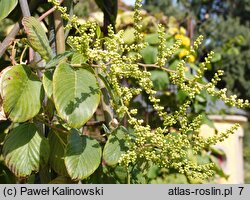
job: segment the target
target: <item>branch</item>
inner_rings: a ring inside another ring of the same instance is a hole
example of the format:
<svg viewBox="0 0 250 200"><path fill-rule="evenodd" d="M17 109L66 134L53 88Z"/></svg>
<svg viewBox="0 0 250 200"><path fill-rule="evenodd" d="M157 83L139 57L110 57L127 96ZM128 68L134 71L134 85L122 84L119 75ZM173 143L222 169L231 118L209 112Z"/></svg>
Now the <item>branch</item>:
<svg viewBox="0 0 250 200"><path fill-rule="evenodd" d="M144 67L145 68L150 67L159 69L163 70L167 72L176 73L176 72L177 71L173 70L167 68L161 67L155 64L149 64L137 63L138 65Z"/></svg>
<svg viewBox="0 0 250 200"><path fill-rule="evenodd" d="M4 53L7 49L9 45L13 42L15 38L22 26L21 22L20 21L16 23L9 34L8 35L3 41L0 45L0 59Z"/></svg>
<svg viewBox="0 0 250 200"><path fill-rule="evenodd" d="M23 16L23 17L26 16L31 16L30 9L29 11L29 6L27 0L19 0L19 2Z"/></svg>
<svg viewBox="0 0 250 200"><path fill-rule="evenodd" d="M106 123L104 122L106 121L88 121L88 123L87 121L85 125L88 126L99 126Z"/></svg>
<svg viewBox="0 0 250 200"><path fill-rule="evenodd" d="M56 10L56 7L55 6L53 7L40 16L39 19L41 21L46 17L52 13ZM60 4L64 1L62 0L60 0L59 3Z"/></svg>
<svg viewBox="0 0 250 200"><path fill-rule="evenodd" d="M10 32L5 38L1 44L0 42L0 58L1 58L7 49L8 47L14 40L19 31L22 27L21 20L23 18L20 18L18 22L16 22L14 26ZM36 10L40 5L40 4L44 2L44 0L31 0L29 6L31 14L34 10ZM42 20L51 13L54 12L55 8L56 7L53 7L45 13L40 17L39 18L40 22ZM60 5L63 1L64 0L60 0Z"/></svg>
<svg viewBox="0 0 250 200"><path fill-rule="evenodd" d="M27 0L19 0L19 2L23 16L24 17L28 16L27 17L31 16L30 9L29 11L29 6ZM30 46L29 51L29 64L34 58L34 51Z"/></svg>
<svg viewBox="0 0 250 200"><path fill-rule="evenodd" d="M22 28L21 19L21 17L17 23L15 23L15 24L11 31L10 32L3 41L0 45L0 59L4 53L7 49L9 45L13 42L20 29ZM29 3L30 11L32 12L37 9L42 2L44 2L44 0L31 0L30 5Z"/></svg>
<svg viewBox="0 0 250 200"><path fill-rule="evenodd" d="M54 20L56 36L56 48L57 54L64 53L65 51L65 40L64 29L63 22L60 11L56 10L54 12Z"/></svg>

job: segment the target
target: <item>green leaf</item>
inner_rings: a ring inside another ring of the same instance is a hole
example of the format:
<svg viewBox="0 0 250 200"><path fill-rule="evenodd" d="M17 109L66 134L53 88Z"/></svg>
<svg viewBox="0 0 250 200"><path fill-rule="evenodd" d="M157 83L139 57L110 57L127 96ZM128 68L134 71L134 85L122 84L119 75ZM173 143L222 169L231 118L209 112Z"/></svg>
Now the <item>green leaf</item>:
<svg viewBox="0 0 250 200"><path fill-rule="evenodd" d="M47 140L39 133L37 128L35 124L31 123L26 123L18 126L11 131L7 137L4 143L3 148L3 154L5 162L8 167L16 176L21 177L25 177L30 175L34 171L38 171L40 166L45 164L48 162L49 154L49 145Z"/></svg>
<svg viewBox="0 0 250 200"><path fill-rule="evenodd" d="M53 130L52 129L49 133L49 137L50 153L50 157L49 161L51 166L54 171L60 175L67 176L69 176L65 165L64 158L67 141L67 134L65 133Z"/></svg>
<svg viewBox="0 0 250 200"><path fill-rule="evenodd" d="M187 99L188 95L185 91L181 90L178 90L178 92L176 96L178 101L181 103L182 103Z"/></svg>
<svg viewBox="0 0 250 200"><path fill-rule="evenodd" d="M64 63L59 65L56 69L54 73L53 82L53 94L55 106L58 113L60 117L67 121L68 125L72 127L76 128L80 127L88 121L96 110L100 100L100 90L95 77L91 69L77 68L73 68L68 64Z"/></svg>
<svg viewBox="0 0 250 200"><path fill-rule="evenodd" d="M75 53L72 51L66 51L63 53L59 54L54 57L46 64L45 68L50 68L55 66L59 63L66 60L67 58L73 54Z"/></svg>
<svg viewBox="0 0 250 200"><path fill-rule="evenodd" d="M150 71L151 75L151 79L153 82L154 88L157 90L166 90L167 86L167 85L169 82L168 74L166 72L158 70L154 70Z"/></svg>
<svg viewBox="0 0 250 200"><path fill-rule="evenodd" d="M158 175L159 177L160 169L157 165L153 165L151 166L150 167L147 173L147 177L150 179L154 179L157 178Z"/></svg>
<svg viewBox="0 0 250 200"><path fill-rule="evenodd" d="M96 30L97 39L98 38L100 38L102 33L101 30L100 26L97 25Z"/></svg>
<svg viewBox="0 0 250 200"><path fill-rule="evenodd" d="M42 80L45 92L49 99L50 97L51 99L53 92L53 86L52 81L53 75L51 71L45 71L43 75L43 79Z"/></svg>
<svg viewBox="0 0 250 200"><path fill-rule="evenodd" d="M190 68L195 70L199 70L199 67L196 65L192 63L190 63L188 64Z"/></svg>
<svg viewBox="0 0 250 200"><path fill-rule="evenodd" d="M37 115L41 107L44 94L42 87L42 84L36 75L32 73L29 67L25 65L15 65L8 71L5 74L2 81L3 106L3 107L6 114L12 121L17 122L23 122L28 120L32 118Z"/></svg>
<svg viewBox="0 0 250 200"><path fill-rule="evenodd" d="M75 52L72 57L71 62L71 64L81 64L86 63L87 59L88 58L84 57L85 56L80 53L76 52Z"/></svg>
<svg viewBox="0 0 250 200"><path fill-rule="evenodd" d="M118 104L119 102L119 98L116 97L115 99L115 95L114 95L109 83L106 77L105 77L100 73L99 72L98 76L102 81L104 84L106 88L106 89L108 92L111 98L114 102Z"/></svg>
<svg viewBox="0 0 250 200"><path fill-rule="evenodd" d="M149 43L151 45L155 45L159 44L159 38L157 37L159 37L158 33L151 33L153 34L149 34L145 36L145 41Z"/></svg>
<svg viewBox="0 0 250 200"><path fill-rule="evenodd" d="M221 54L219 53L215 53L211 61L212 62L217 62L221 60L222 58Z"/></svg>
<svg viewBox="0 0 250 200"><path fill-rule="evenodd" d="M217 128L215 126L214 122L210 119L208 117L204 112L202 115L202 124L205 124L214 129L217 130Z"/></svg>
<svg viewBox="0 0 250 200"><path fill-rule="evenodd" d="M124 42L127 44L131 44L135 42L135 37L134 32L135 34L135 29L133 28L128 28L124 31L123 38Z"/></svg>
<svg viewBox="0 0 250 200"><path fill-rule="evenodd" d="M97 140L96 140L84 135L80 135L80 134L76 129L72 129L70 134L68 138L68 144L66 149L65 164L68 172L70 176L73 180L81 180L86 178L89 176L97 169L101 162L101 152L102 154L101 147Z"/></svg>
<svg viewBox="0 0 250 200"><path fill-rule="evenodd" d="M22 21L24 28L27 34L27 36L32 48L41 55L41 57L47 61L54 57L53 51L52 50L49 44L49 42L45 32L41 24L36 18L32 17L24 17Z"/></svg>
<svg viewBox="0 0 250 200"><path fill-rule="evenodd" d="M158 51L157 48L150 46L148 46L142 50L141 53L143 59L146 64L151 64L156 63L157 59L157 55Z"/></svg>
<svg viewBox="0 0 250 200"><path fill-rule="evenodd" d="M18 2L18 0L0 0L0 20L1 20L7 17L16 6Z"/></svg>
<svg viewBox="0 0 250 200"><path fill-rule="evenodd" d="M201 94L198 95L194 98L199 102L203 103L207 101L205 100L207 100L205 96Z"/></svg>
<svg viewBox="0 0 250 200"><path fill-rule="evenodd" d="M219 162L218 157L212 155L211 154L210 159L214 164L214 168L213 169L217 175L219 175L221 177L228 179L229 177L229 175L224 172Z"/></svg>
<svg viewBox="0 0 250 200"><path fill-rule="evenodd" d="M103 158L108 165L116 165L118 162L122 154L126 152L128 149L128 148L125 143L125 138L128 133L124 127L119 127L119 128L114 130L108 138L108 140L106 144L105 145L103 152Z"/></svg>

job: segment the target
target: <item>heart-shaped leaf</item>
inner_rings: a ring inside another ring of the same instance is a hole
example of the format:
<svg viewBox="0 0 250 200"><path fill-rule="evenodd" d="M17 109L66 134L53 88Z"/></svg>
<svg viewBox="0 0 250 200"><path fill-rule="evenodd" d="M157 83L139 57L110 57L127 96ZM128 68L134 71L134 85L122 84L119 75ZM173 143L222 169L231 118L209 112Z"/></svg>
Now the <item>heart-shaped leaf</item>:
<svg viewBox="0 0 250 200"><path fill-rule="evenodd" d="M67 121L68 125L72 127L76 128L80 127L88 121L96 110L100 100L100 90L96 78L91 69L79 68L72 68L68 63L61 63L56 69L54 73L53 82L53 96L56 109L60 117Z"/></svg>
<svg viewBox="0 0 250 200"><path fill-rule="evenodd" d="M122 154L126 152L128 149L125 138L127 133L126 129L123 127L119 127L119 128L114 130L108 138L108 140L106 144L105 145L103 152L103 158L108 165L116 165L118 162Z"/></svg>
<svg viewBox="0 0 250 200"><path fill-rule="evenodd" d="M22 21L25 31L26 31L29 42L32 48L41 55L41 57L47 61L54 57L53 51L52 50L49 44L49 42L45 32L41 24L36 18L32 17L24 17Z"/></svg>
<svg viewBox="0 0 250 200"><path fill-rule="evenodd" d="M70 134L68 138L68 144L66 149L65 164L68 172L70 176L73 180L81 180L86 178L89 176L97 169L101 162L101 155L102 153L101 148L97 140L96 140L84 135L80 135L78 131L74 129L72 129Z"/></svg>
<svg viewBox="0 0 250 200"><path fill-rule="evenodd" d="M8 16L11 11L15 8L18 2L18 0L0 0L0 20L1 20Z"/></svg>
<svg viewBox="0 0 250 200"><path fill-rule="evenodd" d="M8 135L4 143L3 148L3 154L5 162L8 167L16 176L21 177L25 177L30 175L34 171L38 171L40 166L45 164L48 162L49 154L49 145L47 140L39 133L37 128L35 124L30 123L26 123L18 126L11 131Z"/></svg>
<svg viewBox="0 0 250 200"><path fill-rule="evenodd" d="M32 118L37 115L41 107L42 101L44 94L41 81L39 79L35 74L33 74L29 67L25 65L17 65L12 67L9 71L6 72L3 78L2 83L3 107L6 114L12 121L17 122L23 122L28 120Z"/></svg>

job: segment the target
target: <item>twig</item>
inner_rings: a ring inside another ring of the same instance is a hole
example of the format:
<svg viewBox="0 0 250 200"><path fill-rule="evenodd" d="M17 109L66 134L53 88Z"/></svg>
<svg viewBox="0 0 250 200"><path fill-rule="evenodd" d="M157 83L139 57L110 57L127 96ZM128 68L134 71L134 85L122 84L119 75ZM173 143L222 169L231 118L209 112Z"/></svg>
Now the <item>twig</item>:
<svg viewBox="0 0 250 200"><path fill-rule="evenodd" d="M18 62L23 63L23 59L26 49L27 51L28 46L26 44L25 47L21 54L20 59L20 61Z"/></svg>
<svg viewBox="0 0 250 200"><path fill-rule="evenodd" d="M86 64L82 63L84 64L71 64L72 67L80 68L89 67L89 66L95 68L104 68L98 65L92 64L90 65Z"/></svg>
<svg viewBox="0 0 250 200"><path fill-rule="evenodd" d="M88 123L87 121L85 125L88 126L96 126L101 125L105 123L105 121L88 121Z"/></svg>
<svg viewBox="0 0 250 200"><path fill-rule="evenodd" d="M22 26L20 22L20 21L16 23L13 28L3 41L0 45L0 59L4 53L7 49L10 44L14 41L15 37L18 33L20 29Z"/></svg>
<svg viewBox="0 0 250 200"><path fill-rule="evenodd" d="M1 58L3 54L4 54L8 47L14 40L20 29L22 28L21 19L16 23L15 23L14 27L12 29L9 34L8 34L0 45L0 58ZM31 0L30 5L29 3L30 7L30 11L32 12L45 0Z"/></svg>
<svg viewBox="0 0 250 200"><path fill-rule="evenodd" d="M53 7L47 11L38 18L39 21L41 21L46 17L52 13L56 10L56 7L55 6ZM60 4L64 1L62 0L60 0L59 3Z"/></svg>
<svg viewBox="0 0 250 200"><path fill-rule="evenodd" d="M35 119L38 121L43 123L51 128L60 132L62 132L68 134L68 132L55 126L56 125L50 124L50 123L45 120L47 119L42 118L41 119L38 115Z"/></svg>
<svg viewBox="0 0 250 200"><path fill-rule="evenodd" d="M8 47L14 40L19 31L22 27L21 20L22 18L19 19L19 20L14 26L10 32L5 38L1 44L0 42L0 58L1 58L7 49ZM31 14L43 1L44 3L44 0L31 0L29 5ZM51 13L55 10L55 7L52 8L46 12L41 16L39 18L40 22L41 21ZM64 1L62 0L59 2L60 4Z"/></svg>
<svg viewBox="0 0 250 200"><path fill-rule="evenodd" d="M17 64L16 63L15 59L16 55L16 51L15 47L17 42L15 41L14 40L14 44L13 44L10 58L12 66L13 65Z"/></svg>
<svg viewBox="0 0 250 200"><path fill-rule="evenodd" d="M163 70L167 72L176 73L176 72L177 71L173 70L167 68L161 67L155 64L149 64L137 63L138 65L144 67L144 68L151 67Z"/></svg>
<svg viewBox="0 0 250 200"><path fill-rule="evenodd" d="M43 14L37 19L40 21L41 21L49 15L54 12L56 8L54 7L50 9Z"/></svg>

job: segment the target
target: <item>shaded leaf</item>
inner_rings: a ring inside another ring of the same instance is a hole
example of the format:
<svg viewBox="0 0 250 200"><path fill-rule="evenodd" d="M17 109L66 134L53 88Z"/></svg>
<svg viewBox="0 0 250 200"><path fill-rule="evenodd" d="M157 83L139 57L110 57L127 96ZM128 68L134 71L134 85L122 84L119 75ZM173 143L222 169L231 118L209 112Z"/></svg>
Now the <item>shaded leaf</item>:
<svg viewBox="0 0 250 200"><path fill-rule="evenodd" d="M150 46L148 46L142 50L141 53L143 60L146 64L151 64L156 63L157 59L157 55L158 51L157 48Z"/></svg>
<svg viewBox="0 0 250 200"><path fill-rule="evenodd" d="M169 82L168 74L166 72L158 70L154 70L150 71L151 75L151 79L153 82L154 88L157 90L166 90L167 86L167 85Z"/></svg>
<svg viewBox="0 0 250 200"><path fill-rule="evenodd" d="M32 118L37 115L41 107L42 103L43 95L44 93L42 88L42 84L37 76L33 74L29 67L25 65L17 65L12 67L9 71L6 72L3 78L2 83L3 107L6 114L12 121L17 122L23 122L28 120Z"/></svg>
<svg viewBox="0 0 250 200"><path fill-rule="evenodd" d="M18 0L0 0L0 20L1 20L7 17L16 6L18 2Z"/></svg>
<svg viewBox="0 0 250 200"><path fill-rule="evenodd" d="M38 171L40 166L48 162L49 154L49 148L48 141L39 133L37 128L35 124L31 123L26 123L18 126L11 131L8 135L4 143L3 148L3 154L5 162L8 167L16 176L21 177L25 177L30 175L34 171Z"/></svg>
<svg viewBox="0 0 250 200"><path fill-rule="evenodd" d="M3 161L4 160L0 160L0 184L15 184L16 182L16 178L14 174L7 168Z"/></svg>
<svg viewBox="0 0 250 200"><path fill-rule="evenodd" d="M32 48L41 55L41 57L47 61L54 57L53 51L52 50L49 44L49 42L45 32L41 24L36 18L32 17L24 17L22 21L24 28L27 34L27 36Z"/></svg>
<svg viewBox="0 0 250 200"><path fill-rule="evenodd" d="M69 177L59 176L57 177L48 183L51 184L78 184L76 182L72 181Z"/></svg>
<svg viewBox="0 0 250 200"><path fill-rule="evenodd" d="M97 169L101 162L101 152L102 154L101 148L97 140L96 140L84 135L80 135L78 131L74 129L72 129L70 134L68 138L68 144L66 149L65 162L66 167L69 174L72 179L77 180L81 180L86 178L89 176Z"/></svg>
<svg viewBox="0 0 250 200"><path fill-rule="evenodd" d="M229 175L225 173L220 165L218 158L215 156L211 155L210 158L213 163L214 163L214 167L213 169L217 175L219 175L221 177L228 179L229 177Z"/></svg>
<svg viewBox="0 0 250 200"><path fill-rule="evenodd" d="M59 65L56 69L54 73L53 82L53 95L56 109L60 117L67 121L68 125L75 128L81 127L84 124L90 119L96 110L100 100L100 90L95 76L90 69L77 68L77 69L71 67L69 64L64 63Z"/></svg>
<svg viewBox="0 0 250 200"><path fill-rule="evenodd" d="M222 58L221 54L219 53L215 53L213 56L213 57L211 61L212 62L217 62L221 60Z"/></svg>
<svg viewBox="0 0 250 200"><path fill-rule="evenodd" d="M69 176L64 162L64 158L67 141L67 134L65 133L53 130L52 129L49 133L49 137L50 153L50 157L49 161L52 169L57 173L60 175L67 176Z"/></svg>
<svg viewBox="0 0 250 200"><path fill-rule="evenodd" d="M202 114L202 124L205 124L214 129L217 130L217 128L216 128L214 123L211 119L210 120L206 114Z"/></svg>
<svg viewBox="0 0 250 200"><path fill-rule="evenodd" d="M118 127L120 128L116 129L109 135L107 143L105 145L103 152L103 158L108 165L116 165L118 162L122 154L126 152L128 149L125 142L126 142L125 138L128 133L124 127Z"/></svg>
<svg viewBox="0 0 250 200"><path fill-rule="evenodd" d="M159 42L159 38L157 37L159 37L158 33L151 33L153 34L149 34L145 36L145 41L149 43L151 45L157 45Z"/></svg>

